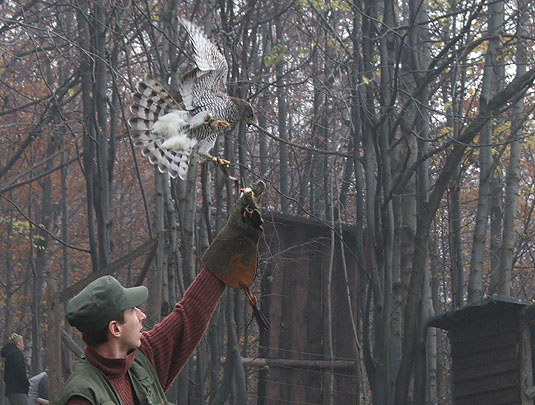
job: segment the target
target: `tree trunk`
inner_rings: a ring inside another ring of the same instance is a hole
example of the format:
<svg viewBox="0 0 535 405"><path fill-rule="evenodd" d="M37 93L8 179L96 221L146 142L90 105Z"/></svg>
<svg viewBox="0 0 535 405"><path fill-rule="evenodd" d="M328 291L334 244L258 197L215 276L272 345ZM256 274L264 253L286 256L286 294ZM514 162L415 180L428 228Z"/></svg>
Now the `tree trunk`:
<svg viewBox="0 0 535 405"><path fill-rule="evenodd" d="M233 403L242 404L246 404L245 380L245 376L236 333L236 325L234 315L234 301L233 296L236 292L227 288L225 301L226 305L227 336L228 340L227 347L227 360L224 367L223 376L216 395L210 403L212 405L223 405L230 394L232 389L232 383L234 380L236 397Z"/></svg>
<svg viewBox="0 0 535 405"><path fill-rule="evenodd" d="M63 385L61 362L61 349L62 345L61 332L62 332L61 325L62 320L61 313L61 301L59 300L58 287L55 279L51 278L48 281L47 295L48 311L48 319L50 323L47 333L47 353L48 357L49 391L49 400L52 404L55 397Z"/></svg>
<svg viewBox="0 0 535 405"><path fill-rule="evenodd" d="M335 249L335 233L334 210L331 211L330 250L326 256L329 261L325 267L327 273L323 275L322 290L322 300L323 336L323 354L325 359L332 362L334 358L333 343L332 316L332 276L334 263ZM334 370L325 370L323 377L324 385L323 399L322 403L328 405L333 405L334 401ZM333 182L331 182L330 196L333 196ZM333 207L332 202L329 206Z"/></svg>
<svg viewBox="0 0 535 405"><path fill-rule="evenodd" d="M82 0L77 11L76 17L78 25L78 41L80 49L80 72L82 87L82 101L84 118L83 157L84 176L86 180L88 227L93 268L94 273L109 264L111 257L111 242L110 238L111 226L110 212L112 176L110 171L113 167L114 155L114 143L108 127L108 120L113 118L108 112L107 82L106 69L106 37L107 27L103 24L105 13L103 6L98 2L92 3Z"/></svg>
<svg viewBox="0 0 535 405"><path fill-rule="evenodd" d="M462 178L462 174L459 166L448 188L448 198L449 244L451 263L452 291L452 307L457 308L463 305L465 288L464 261L462 242L461 194ZM448 126L452 128L453 137L458 137L462 128L463 100L466 89L466 64L464 59L454 65L454 75L451 82L450 96L451 104L450 113L448 117ZM451 22L451 38L455 38L458 34L458 19L457 15L459 6L455 0L449 0L450 10L453 16ZM458 52L457 48L463 44L458 45L454 45L454 52Z"/></svg>
<svg viewBox="0 0 535 405"><path fill-rule="evenodd" d="M479 187L478 202L473 239L470 264L470 273L468 289L468 303L483 299L483 269L486 252L486 243L490 206L490 196L492 176L492 144L493 124L491 120L483 127L479 135L479 157ZM491 37L485 59L485 64L482 83L480 101L480 110L485 108L497 88L495 70L499 63L497 59L500 43L498 35L503 23L503 2L499 1L489 5L489 27L488 32Z"/></svg>
<svg viewBox="0 0 535 405"><path fill-rule="evenodd" d="M457 174L452 182L450 182L448 197L449 197L449 213L448 218L449 222L450 240L449 246L450 246L451 267L452 281L452 304L454 309L462 306L464 301L464 264L462 244L462 226L461 209L460 186L461 180L459 170Z"/></svg>
<svg viewBox="0 0 535 405"><path fill-rule="evenodd" d="M509 296L511 291L511 284L515 239L514 225L517 214L517 210L519 194L520 169L522 138L522 129L525 121L524 104L524 97L520 97L513 104L511 123L511 139L509 165L507 169L505 196L504 219L503 233L497 284L491 285L491 291L495 292L502 295ZM519 38L523 38L527 33L526 25L528 20L527 3L525 0L519 1L519 9L517 27L517 34ZM516 59L516 76L520 76L526 73L526 49L524 41L519 41L517 46Z"/></svg>
<svg viewBox="0 0 535 405"><path fill-rule="evenodd" d="M286 94L284 86L284 58L281 57L275 66L276 72L276 80L278 84L276 92L278 109L278 121L279 137L284 140L288 140L287 121L288 116ZM289 213L289 190L288 165L289 161L288 154L288 146L281 142L279 152L279 179L281 209L282 213ZM284 14L280 14L275 22L276 36L276 46L282 48L285 41L283 35L283 19Z"/></svg>
<svg viewBox="0 0 535 405"><path fill-rule="evenodd" d="M36 374L42 370L42 362L40 356L42 343L41 334L41 321L42 317L41 304L43 293L44 278L48 262L48 254L49 237L47 233L38 228L35 230L35 271L33 275L32 314L33 312L32 335L32 375ZM45 229L50 229L52 221L52 188L51 179L48 177L43 179L39 182L42 191L40 204L36 211L36 217L39 224ZM55 152L55 139L50 138L48 143L47 150L47 157L49 157L43 170L49 170L53 165L53 161L52 157Z"/></svg>
<svg viewBox="0 0 535 405"><path fill-rule="evenodd" d="M90 42L90 28L87 16L89 13L89 6L87 0L81 0L76 15L78 27L78 43L80 50L80 71L82 94L82 102L84 122L83 151L83 157L84 175L86 183L87 205L87 214L89 245L89 249L91 253L93 273L99 271L99 258L97 232L93 205L95 200L95 194L94 185L96 173L95 162L96 147L93 140L97 139L96 132L94 128L94 115L92 99L93 90L92 85L92 64L90 54L91 45Z"/></svg>
<svg viewBox="0 0 535 405"><path fill-rule="evenodd" d="M147 325L151 328L162 319L162 291L163 277L167 275L167 269L164 265L166 261L164 257L165 255L165 240L163 236L165 229L165 187L168 187L167 174L159 173L158 169L154 167L155 185L155 192L154 215L153 217L155 222L154 227L155 231L158 236L158 245L156 249L155 258L153 262L153 267L150 271L148 277L148 286L150 293L147 302Z"/></svg>
<svg viewBox="0 0 535 405"><path fill-rule="evenodd" d="M12 305L13 283L13 269L14 267L11 259L12 249L12 225L9 220L6 225L6 236L5 234L6 245L4 254L5 266L5 290L4 313L3 317L4 321L2 336L2 341L6 342L13 328L12 321ZM5 384L0 384L3 388Z"/></svg>
<svg viewBox="0 0 535 405"><path fill-rule="evenodd" d="M503 223L503 197L502 180L500 174L501 168L499 166L493 170L494 173L491 180L490 211L490 281L489 294L492 295L492 284L496 284L497 276L499 272L499 268L500 260L499 253L501 242Z"/></svg>

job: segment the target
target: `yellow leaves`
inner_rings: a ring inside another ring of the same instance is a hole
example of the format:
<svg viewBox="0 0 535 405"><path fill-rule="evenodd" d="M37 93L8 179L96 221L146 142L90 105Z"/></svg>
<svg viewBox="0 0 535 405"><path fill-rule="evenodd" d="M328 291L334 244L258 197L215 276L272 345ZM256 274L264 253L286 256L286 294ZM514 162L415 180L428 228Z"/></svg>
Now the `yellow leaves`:
<svg viewBox="0 0 535 405"><path fill-rule="evenodd" d="M365 76L362 77L363 82L367 85L369 85L370 82L369 79Z"/></svg>
<svg viewBox="0 0 535 405"><path fill-rule="evenodd" d="M336 50L337 52L341 53L345 53L345 50L341 45L338 40L334 38L330 38L327 42L326 45L331 48Z"/></svg>
<svg viewBox="0 0 535 405"><path fill-rule="evenodd" d="M453 133L454 131L452 126L448 126L441 128L439 131L439 135L442 136L453 137Z"/></svg>
<svg viewBox="0 0 535 405"><path fill-rule="evenodd" d="M530 149L528 150L534 151L535 149L535 137L529 136L523 139L524 145L526 147Z"/></svg>
<svg viewBox="0 0 535 405"><path fill-rule="evenodd" d="M258 340L258 338L252 335L248 335L247 338L247 343L249 344L253 344L257 342ZM240 344L243 344L244 342L244 336L240 337Z"/></svg>
<svg viewBox="0 0 535 405"><path fill-rule="evenodd" d="M270 66L277 63L289 54L283 51L283 48L281 44L277 43L270 50L266 55L264 59L264 64L269 67Z"/></svg>
<svg viewBox="0 0 535 405"><path fill-rule="evenodd" d="M30 225L28 221L22 221L15 218L7 217L2 217L4 218L0 218L0 224L10 225L12 230L17 233L23 235L25 235L29 233L29 225Z"/></svg>
<svg viewBox="0 0 535 405"><path fill-rule="evenodd" d="M323 0L300 0L300 5L303 9L307 9L311 6L315 8L316 10L321 11L329 11L329 10L345 12L350 10L348 2L344 0L331 0L327 1Z"/></svg>
<svg viewBox="0 0 535 405"><path fill-rule="evenodd" d="M473 53L484 55L487 53L488 49L488 41L484 41L476 47L474 48Z"/></svg>
<svg viewBox="0 0 535 405"><path fill-rule="evenodd" d="M511 127L511 122L508 120L503 123L497 126L494 130L495 135L499 135L504 134L509 132Z"/></svg>
<svg viewBox="0 0 535 405"><path fill-rule="evenodd" d="M25 239L30 240L30 222L26 220L20 220L16 218L10 217L0 217L0 224L6 225L10 226L13 232L21 236ZM46 240L43 236L34 233L32 236L33 240L34 247L40 250L44 250L43 242Z"/></svg>
<svg viewBox="0 0 535 405"><path fill-rule="evenodd" d="M501 181L504 177L504 173L501 166L499 165L497 165L494 170L493 174L492 174L495 179L500 179Z"/></svg>

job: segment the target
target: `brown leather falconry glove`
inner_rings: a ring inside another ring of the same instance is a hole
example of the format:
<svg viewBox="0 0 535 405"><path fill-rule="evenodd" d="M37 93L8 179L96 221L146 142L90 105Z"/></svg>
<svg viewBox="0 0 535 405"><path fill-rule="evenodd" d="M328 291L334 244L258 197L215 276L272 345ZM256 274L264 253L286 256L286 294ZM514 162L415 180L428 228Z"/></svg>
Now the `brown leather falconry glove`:
<svg viewBox="0 0 535 405"><path fill-rule="evenodd" d="M226 284L235 289L242 289L249 286L255 278L256 274L258 256L257 249L258 241L263 231L262 225L263 221L257 206L255 197L264 192L265 184L260 181L253 190L244 190L241 197L234 205L225 225L201 258L202 265L207 267L213 274Z"/></svg>
<svg viewBox="0 0 535 405"><path fill-rule="evenodd" d="M240 198L233 207L225 225L201 258L202 265L207 267L214 275L227 285L235 289L244 289L251 305L255 316L261 327L268 329L270 323L258 312L256 299L248 287L255 280L258 262L258 242L263 230L262 226L263 220L255 199L265 190L265 182L259 181L253 189L245 189Z"/></svg>

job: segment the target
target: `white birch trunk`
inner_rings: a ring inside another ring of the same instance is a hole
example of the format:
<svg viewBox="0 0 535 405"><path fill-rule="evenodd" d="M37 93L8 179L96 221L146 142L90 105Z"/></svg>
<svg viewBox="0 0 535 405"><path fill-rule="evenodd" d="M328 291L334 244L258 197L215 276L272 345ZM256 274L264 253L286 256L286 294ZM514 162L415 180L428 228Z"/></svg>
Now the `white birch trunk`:
<svg viewBox="0 0 535 405"><path fill-rule="evenodd" d="M486 255L486 245L490 207L490 194L492 163L492 144L493 124L491 119L479 133L479 145L480 163L478 204L474 230L470 264L470 272L468 290L468 301L473 302L483 299L483 267ZM483 107L487 105L497 87L495 74L496 58L497 52L501 42L497 35L503 20L503 2L497 2L489 5L489 35L493 35L489 41L488 49L485 59L480 106ZM498 12L501 7L502 13Z"/></svg>
<svg viewBox="0 0 535 405"><path fill-rule="evenodd" d="M331 295L332 287L332 275L334 263L335 247L335 234L334 211L332 201L330 203L331 211L331 219L329 262L323 290L323 353L325 359L332 362L334 358L333 345L332 316L332 299ZM325 389L324 398L325 405L333 405L334 401L334 370L331 368L324 372ZM334 181L331 181L330 197L334 196L334 189L333 185Z"/></svg>
<svg viewBox="0 0 535 405"><path fill-rule="evenodd" d="M514 223L516 218L519 193L520 169L521 145L521 137L522 129L525 119L525 115L523 112L524 102L524 98L520 97L513 105L513 112L511 122L511 139L509 164L506 177L505 203L504 212L504 223L500 262L498 277L498 284L493 287L498 294L506 295L510 295L511 289L511 280L514 252L515 235L514 232ZM519 1L519 19L517 29L517 35L522 39L527 33L526 25L528 20L527 3L525 0ZM526 72L526 51L524 41L518 41L516 57L517 67L516 75L520 76Z"/></svg>
<svg viewBox="0 0 535 405"><path fill-rule="evenodd" d="M159 237L154 262L154 268L148 274L148 286L150 293L147 302L147 316L148 314L147 324L153 326L160 321L161 317L162 289L162 280L164 257L164 239ZM167 174L159 173L157 168L154 168L155 178L155 199L154 228L158 237L165 230L164 212L164 190Z"/></svg>

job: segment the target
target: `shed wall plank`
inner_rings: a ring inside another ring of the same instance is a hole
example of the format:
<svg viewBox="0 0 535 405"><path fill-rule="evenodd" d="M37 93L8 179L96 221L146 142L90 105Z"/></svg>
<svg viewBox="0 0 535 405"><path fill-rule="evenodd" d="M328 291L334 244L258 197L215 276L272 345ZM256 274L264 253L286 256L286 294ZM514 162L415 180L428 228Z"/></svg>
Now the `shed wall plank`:
<svg viewBox="0 0 535 405"><path fill-rule="evenodd" d="M452 357L452 368L453 372L459 371L483 365L491 366L494 363L518 357L517 356L517 345L511 345L505 347L483 352L476 352L459 356Z"/></svg>
<svg viewBox="0 0 535 405"><path fill-rule="evenodd" d="M475 367L472 367L461 370L456 370L453 374L453 383L461 383L476 379L480 379L507 372L518 371L518 360L516 357L500 362L496 362Z"/></svg>
<svg viewBox="0 0 535 405"><path fill-rule="evenodd" d="M461 382L454 385L454 395L456 398L481 393L493 391L498 391L515 387L517 392L517 396L519 399L519 385L520 383L519 370L512 371L479 379Z"/></svg>
<svg viewBox="0 0 535 405"><path fill-rule="evenodd" d="M518 329L514 330L506 331L504 333L473 340L467 341L462 344L453 344L451 348L451 353L453 357L458 356L462 356L479 352L485 352L513 345L517 345L519 341L519 336Z"/></svg>
<svg viewBox="0 0 535 405"><path fill-rule="evenodd" d="M472 405L483 404L487 405L496 404L503 404L520 405L521 403L518 397L518 392L516 388L511 388L499 391L494 391L461 397L455 399L455 405Z"/></svg>

